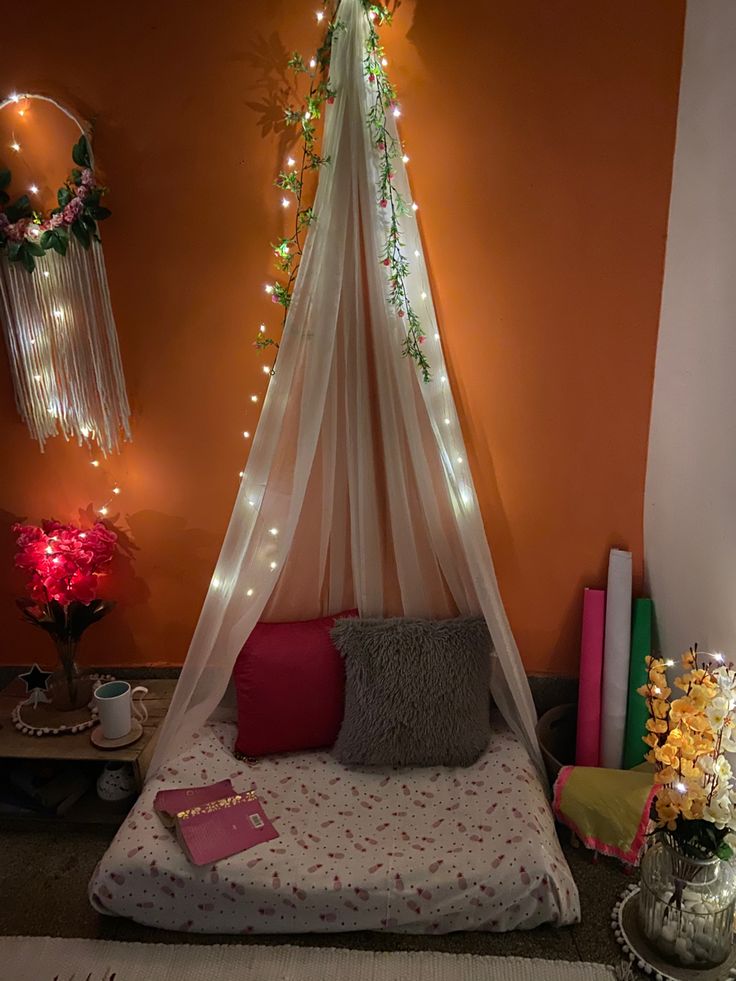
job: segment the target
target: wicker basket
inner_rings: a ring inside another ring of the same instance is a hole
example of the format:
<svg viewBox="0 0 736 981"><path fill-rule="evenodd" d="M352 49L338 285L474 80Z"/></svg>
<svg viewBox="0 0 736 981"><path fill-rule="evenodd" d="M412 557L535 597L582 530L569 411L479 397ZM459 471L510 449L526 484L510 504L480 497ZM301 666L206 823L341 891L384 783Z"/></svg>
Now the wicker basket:
<svg viewBox="0 0 736 981"><path fill-rule="evenodd" d="M551 784L555 781L562 767L574 763L575 759L577 711L577 705L573 703L556 706L543 714L537 723L536 730Z"/></svg>

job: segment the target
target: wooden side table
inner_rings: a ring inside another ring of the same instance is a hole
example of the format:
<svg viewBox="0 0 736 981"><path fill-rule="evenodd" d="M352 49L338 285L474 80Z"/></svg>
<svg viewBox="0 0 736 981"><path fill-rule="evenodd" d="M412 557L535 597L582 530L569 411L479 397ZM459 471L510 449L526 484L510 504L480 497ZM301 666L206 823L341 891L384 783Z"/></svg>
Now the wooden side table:
<svg viewBox="0 0 736 981"><path fill-rule="evenodd" d="M19 679L15 679L0 694L0 759L11 760L96 762L103 764L108 761L125 762L131 764L136 782L137 790L141 789L153 752L160 724L165 716L176 684L176 680L162 679L147 679L140 681L130 681L131 687L141 684L149 690L143 701L148 713L143 734L134 744L114 750L97 748L90 740L90 729L80 733L38 737L23 734L16 729L11 719L11 711L25 696L25 687ZM114 813L105 802L100 801L93 786L64 816L66 820L81 821L87 823L120 823L124 815Z"/></svg>

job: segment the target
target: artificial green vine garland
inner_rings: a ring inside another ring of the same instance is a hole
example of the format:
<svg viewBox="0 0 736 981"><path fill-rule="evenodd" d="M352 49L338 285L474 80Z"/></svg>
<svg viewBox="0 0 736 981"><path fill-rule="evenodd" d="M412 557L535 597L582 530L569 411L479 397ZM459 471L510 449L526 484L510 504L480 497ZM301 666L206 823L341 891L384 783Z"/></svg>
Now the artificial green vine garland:
<svg viewBox="0 0 736 981"><path fill-rule="evenodd" d="M99 239L97 222L109 218L111 211L99 203L107 189L99 184L91 167L90 149L86 138L83 134L72 150L72 159L77 166L57 193L58 206L47 216L32 208L29 198L24 194L11 203L6 189L11 183L12 175L9 169L0 170L0 254L6 251L9 261L18 263L31 274L34 270L36 260L51 250L64 257L68 248L71 234L86 249Z"/></svg>
<svg viewBox="0 0 736 981"><path fill-rule="evenodd" d="M408 295L405 281L410 271L400 235L399 219L412 214L412 210L394 184L395 159L403 153L400 142L388 132L388 113L398 112L396 91L386 74L384 53L377 28L392 21L392 10L379 4L360 0L370 23L363 72L376 93L368 117L371 140L379 155L378 205L387 210L388 236L379 259L389 270L388 302L406 323L406 335L401 352L415 361L425 382L431 381L430 365L421 347L426 336ZM279 173L275 183L282 191L293 194L296 200L295 232L273 245L277 270L288 277L285 283L278 281L265 287L273 300L283 307L282 330L285 323L303 250L303 235L316 219L313 209L303 205L305 174L329 163L329 159L320 156L316 149L317 130L316 122L321 116L324 102L334 102L335 94L327 82L333 39L344 26L336 19L337 1L325 0L323 6L328 12L326 29L321 45L307 65L299 53L294 52L287 65L297 76L306 75L311 83L304 101L299 107L287 106L284 116L287 126L295 128L302 145L302 161L289 160L290 168ZM258 349L278 348L278 343L266 334L263 325L254 343ZM317 16L320 23L326 16L321 11Z"/></svg>

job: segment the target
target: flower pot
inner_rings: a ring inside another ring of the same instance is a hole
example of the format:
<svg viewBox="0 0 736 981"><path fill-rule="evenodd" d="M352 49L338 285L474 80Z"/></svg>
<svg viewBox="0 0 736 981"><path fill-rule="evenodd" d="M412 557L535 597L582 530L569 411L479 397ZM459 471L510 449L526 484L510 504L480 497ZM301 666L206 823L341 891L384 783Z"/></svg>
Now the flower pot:
<svg viewBox="0 0 736 981"><path fill-rule="evenodd" d="M736 902L736 863L716 858L694 858L685 854L671 838L659 836L649 848L642 859L639 913L642 929L648 940L669 963L695 969L713 968L727 959L731 948Z"/></svg>

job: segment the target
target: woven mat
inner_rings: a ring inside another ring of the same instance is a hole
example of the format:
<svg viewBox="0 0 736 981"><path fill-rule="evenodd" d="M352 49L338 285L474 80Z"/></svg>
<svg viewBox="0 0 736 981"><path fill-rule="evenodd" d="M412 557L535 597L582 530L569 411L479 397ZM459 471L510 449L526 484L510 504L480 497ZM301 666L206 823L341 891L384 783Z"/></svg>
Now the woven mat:
<svg viewBox="0 0 736 981"><path fill-rule="evenodd" d="M612 970L601 965L550 960L422 952L382 952L313 947L237 945L182 945L127 943L93 940L13 937L1 939L0 978L4 981L87 981L130 981L170 981L174 978L184 981L351 981L613 981Z"/></svg>

